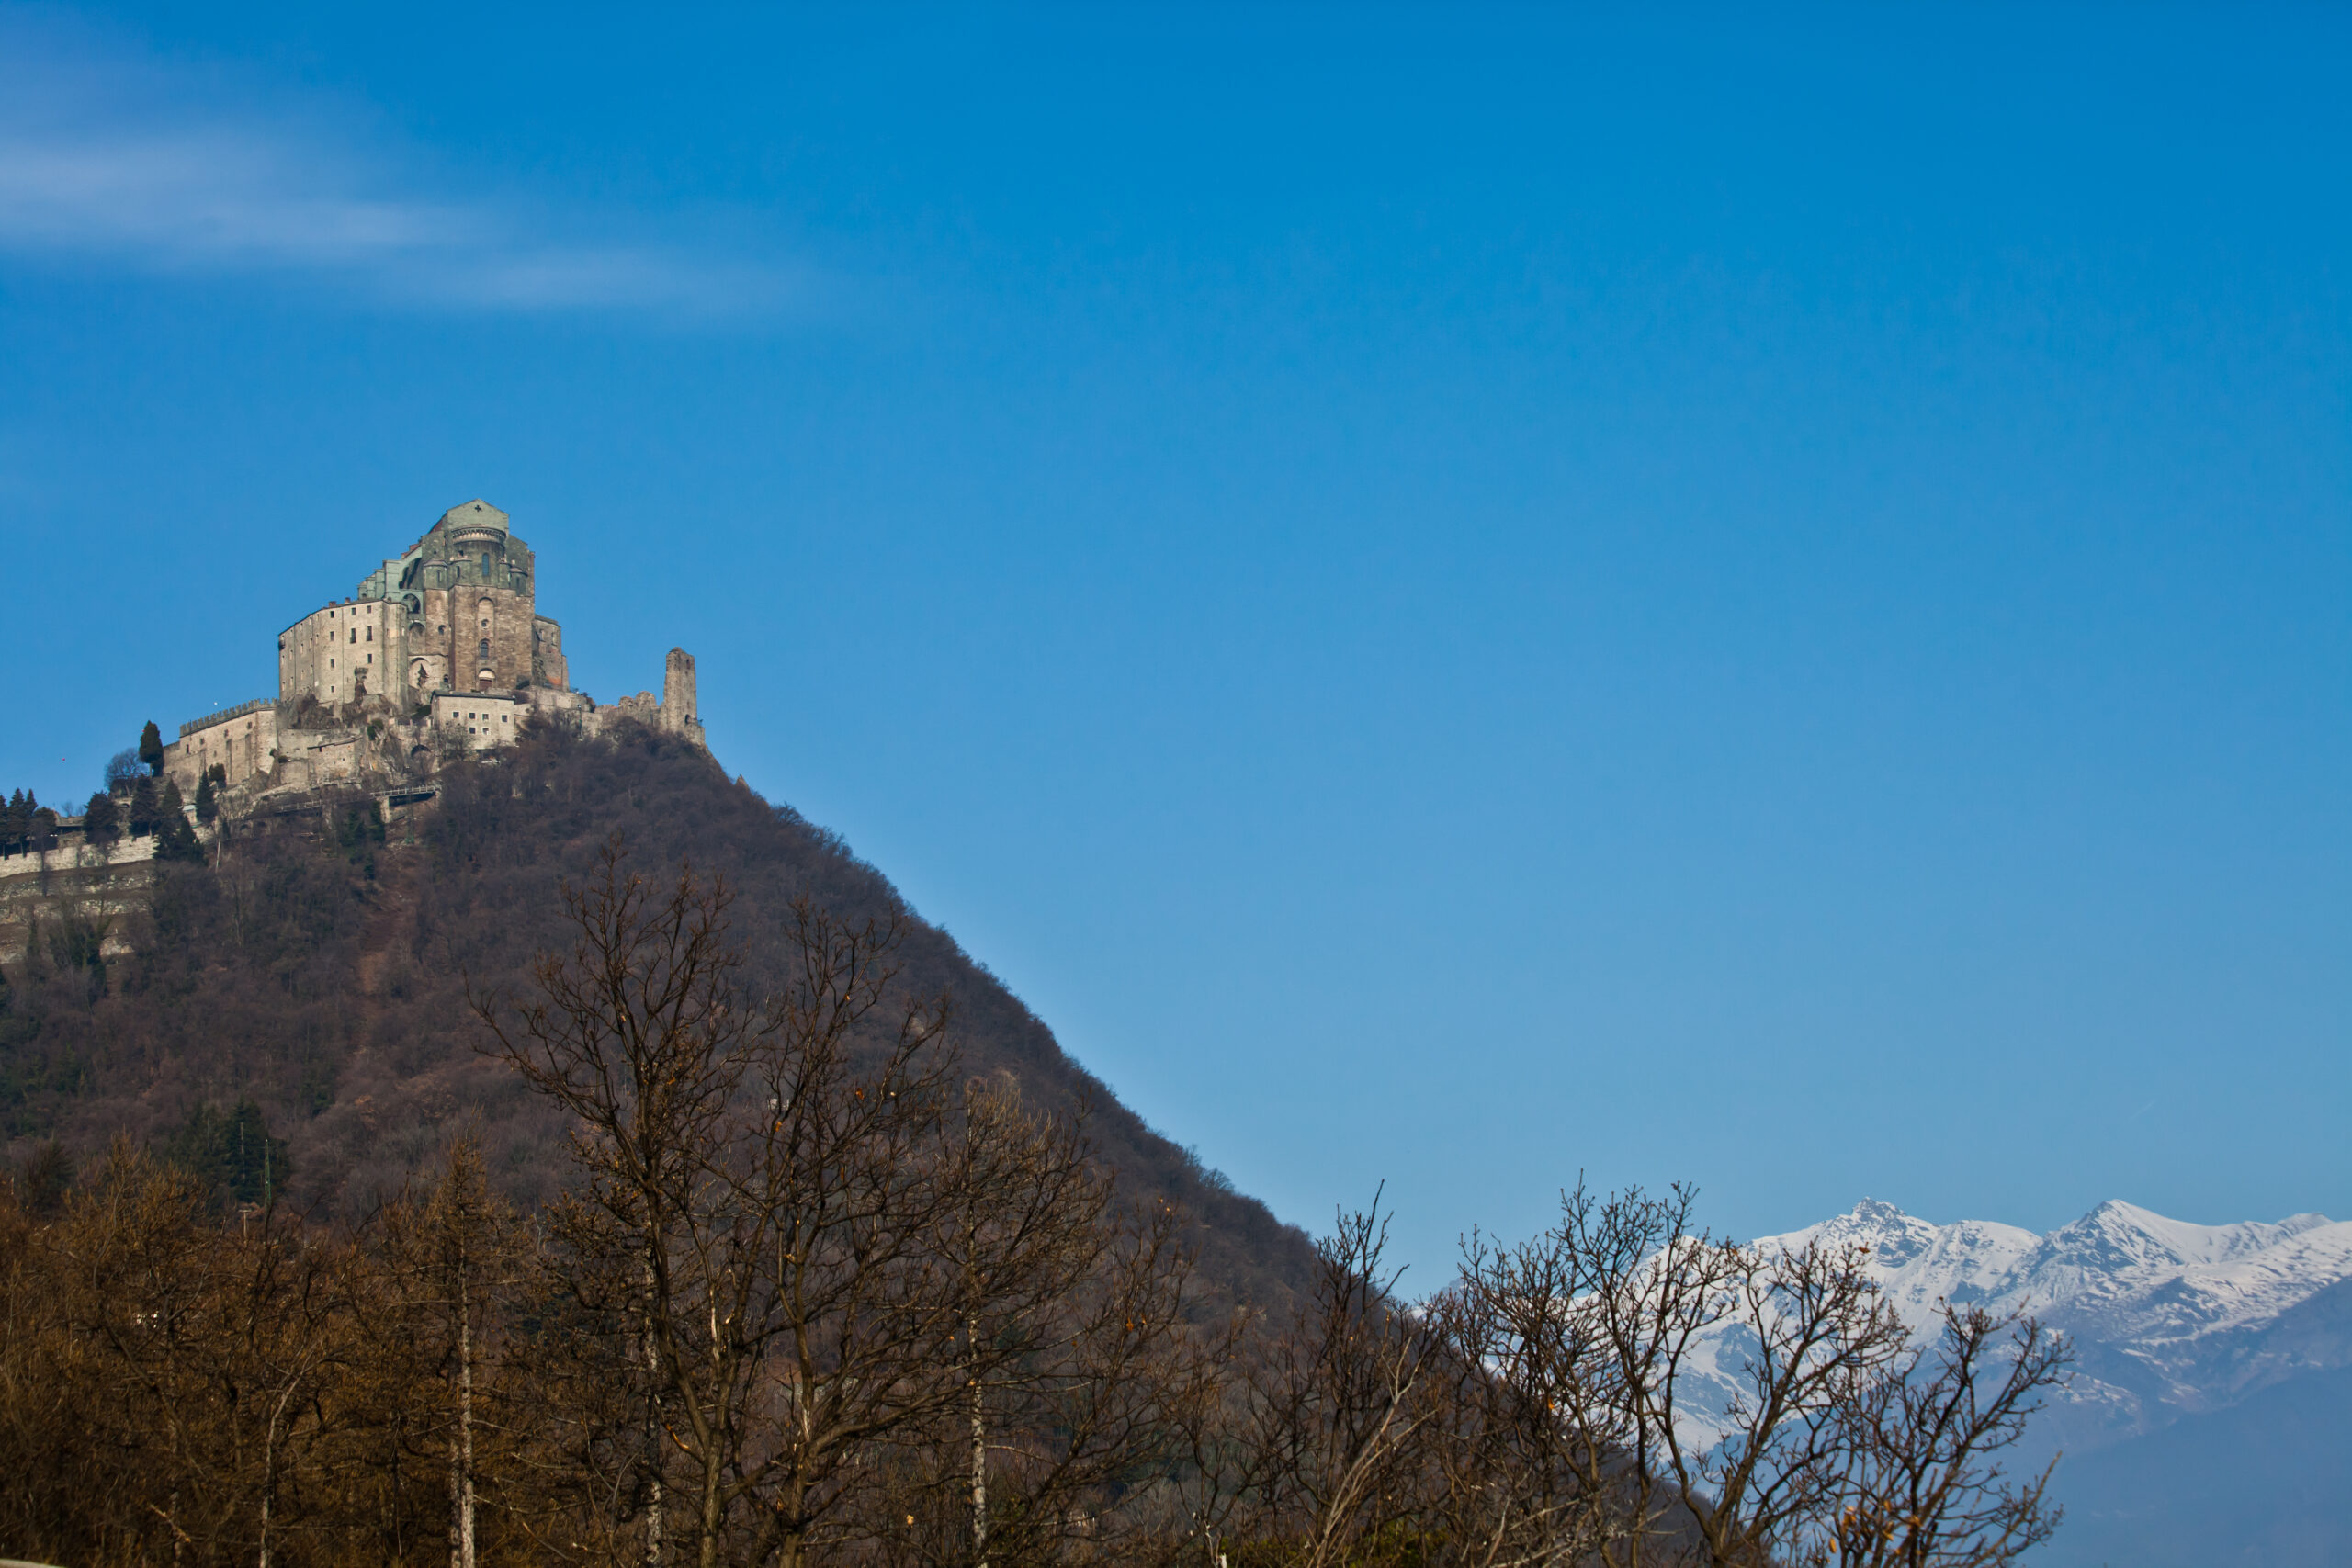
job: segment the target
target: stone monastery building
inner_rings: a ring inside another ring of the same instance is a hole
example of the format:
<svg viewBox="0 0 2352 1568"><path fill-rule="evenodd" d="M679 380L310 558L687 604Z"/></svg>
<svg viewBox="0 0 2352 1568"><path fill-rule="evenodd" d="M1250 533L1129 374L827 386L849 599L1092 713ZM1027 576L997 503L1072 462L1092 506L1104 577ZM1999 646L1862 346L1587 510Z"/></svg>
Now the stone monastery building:
<svg viewBox="0 0 2352 1568"><path fill-rule="evenodd" d="M574 723L589 734L624 718L702 744L693 657L675 648L668 655L662 697L644 692L603 708L569 685L560 626L535 605L535 554L510 528L508 514L480 499L452 509L402 555L386 560L360 582L355 596L314 610L277 637L277 693L180 725L178 739L166 747L165 771L190 795L203 772L220 766L231 785L257 795L344 782L373 787L425 777L447 755L506 744L523 723L534 717Z"/></svg>

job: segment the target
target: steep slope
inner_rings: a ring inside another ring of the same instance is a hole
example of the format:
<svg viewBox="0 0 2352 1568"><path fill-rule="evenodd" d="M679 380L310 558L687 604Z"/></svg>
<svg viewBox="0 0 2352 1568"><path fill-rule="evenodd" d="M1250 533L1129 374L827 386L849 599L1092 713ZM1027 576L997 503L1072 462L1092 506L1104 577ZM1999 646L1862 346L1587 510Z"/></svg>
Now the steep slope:
<svg viewBox="0 0 2352 1568"><path fill-rule="evenodd" d="M560 1126L503 1065L482 1057L466 987L522 991L533 953L565 943L557 894L617 830L649 874L673 874L682 860L724 876L735 892L734 930L757 972L778 964L780 916L803 890L842 916L900 920L906 985L950 998L967 1071L1014 1079L1033 1103L1089 1110L1091 1140L1130 1193L1166 1195L1196 1216L1204 1272L1244 1299L1276 1300L1303 1279L1308 1242L1151 1129L1059 1048L1049 1029L944 931L917 918L883 876L833 836L726 777L704 751L635 730L611 741L542 733L495 760L448 768L436 803L394 823L380 843L332 802L326 817L240 824L217 870L183 870L159 878L149 906L123 926L133 953L97 969L34 953L0 1001L0 1111L19 1156L35 1140L56 1136L86 1161L116 1135L165 1139L201 1104L254 1099L289 1149L294 1199L350 1215L365 1212L465 1120L478 1120L499 1177L519 1199L543 1199L563 1177Z"/></svg>

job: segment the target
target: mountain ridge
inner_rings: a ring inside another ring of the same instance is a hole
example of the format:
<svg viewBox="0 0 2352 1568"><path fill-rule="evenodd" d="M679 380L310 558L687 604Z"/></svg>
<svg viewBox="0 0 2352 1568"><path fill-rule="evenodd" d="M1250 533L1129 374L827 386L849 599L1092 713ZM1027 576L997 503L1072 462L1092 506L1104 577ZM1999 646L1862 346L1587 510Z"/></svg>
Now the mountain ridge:
<svg viewBox="0 0 2352 1568"><path fill-rule="evenodd" d="M1851 1243L1872 1248L1867 1269L1914 1331L1932 1322L1939 1302L2032 1314L2071 1339L2078 1357L2074 1382L2030 1432L2013 1469L2035 1469L2057 1460L2052 1488L2075 1517L2032 1561L2044 1565L2123 1562L2156 1565L2243 1562L2271 1568L2316 1568L2352 1557L2352 1534L2324 1495L2265 1481L2288 1474L2342 1473L2352 1458L2352 1420L2337 1395L2352 1385L2352 1224L2306 1212L2275 1221L2196 1225L2116 1199L2045 1235L1985 1220L1937 1224L1868 1198L1843 1215L1754 1243L1770 1248ZM2212 1472L2218 1456L2261 1453L2233 1461L2225 1483Z"/></svg>
<svg viewBox="0 0 2352 1568"><path fill-rule="evenodd" d="M1808 1242L1853 1243L1872 1248L1868 1270L1915 1329L1929 1321L1940 1301L2032 1314L2075 1339L2084 1358L2072 1404L2109 1404L2130 1419L2106 1441L2157 1428L2178 1415L2223 1406L2283 1376L2345 1364L2317 1339L2306 1358L2255 1358L2247 1348L2308 1300L2352 1278L2352 1224L2306 1212L2278 1221L2199 1225L2112 1199L2046 1235L1985 1220L1936 1224L1868 1198L1847 1213L1797 1231L1759 1238L1757 1246L1793 1248Z"/></svg>

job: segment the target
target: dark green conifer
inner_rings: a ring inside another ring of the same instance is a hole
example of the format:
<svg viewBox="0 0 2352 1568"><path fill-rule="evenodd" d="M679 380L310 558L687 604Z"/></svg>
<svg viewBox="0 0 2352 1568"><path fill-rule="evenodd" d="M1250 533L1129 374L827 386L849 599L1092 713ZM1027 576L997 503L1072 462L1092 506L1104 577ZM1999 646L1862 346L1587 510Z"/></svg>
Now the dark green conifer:
<svg viewBox="0 0 2352 1568"><path fill-rule="evenodd" d="M160 861L194 863L202 862L203 852L194 829L188 821L176 781L165 779L157 809L155 858Z"/></svg>
<svg viewBox="0 0 2352 1568"><path fill-rule="evenodd" d="M164 746L157 725L152 719L146 722L140 739L138 751L139 760L149 768L151 776L162 773L164 761Z"/></svg>
<svg viewBox="0 0 2352 1568"><path fill-rule="evenodd" d="M264 1204L273 1202L289 1170L286 1141L271 1136L259 1108L249 1100L242 1100L226 1114L200 1104L185 1125L165 1141L164 1157L193 1174L211 1189L217 1200Z"/></svg>
<svg viewBox="0 0 2352 1568"><path fill-rule="evenodd" d="M84 821L85 840L91 845L103 848L111 845L119 835L120 824L118 809L110 795L105 792L93 794L85 807Z"/></svg>
<svg viewBox="0 0 2352 1568"><path fill-rule="evenodd" d="M159 802L154 780L152 775L138 779L131 793L128 814L128 825L132 837L143 837L154 830L159 818Z"/></svg>
<svg viewBox="0 0 2352 1568"><path fill-rule="evenodd" d="M35 1219L44 1221L57 1219L75 1179L75 1165L69 1152L53 1138L36 1147L20 1165L13 1177L18 1206Z"/></svg>
<svg viewBox="0 0 2352 1568"><path fill-rule="evenodd" d="M194 803L198 823L209 826L215 818L218 809L217 797L215 794L213 770L208 769L200 777Z"/></svg>

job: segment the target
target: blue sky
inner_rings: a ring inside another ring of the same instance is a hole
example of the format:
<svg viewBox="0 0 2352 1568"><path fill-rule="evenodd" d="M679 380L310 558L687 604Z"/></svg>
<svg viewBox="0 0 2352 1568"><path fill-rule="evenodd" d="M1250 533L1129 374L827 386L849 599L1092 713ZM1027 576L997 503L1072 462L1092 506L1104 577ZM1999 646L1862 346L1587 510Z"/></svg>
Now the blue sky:
<svg viewBox="0 0 2352 1568"><path fill-rule="evenodd" d="M2055 1225L2113 1195L2197 1221L2352 1210L2352 695L2346 17L2340 10L1986 7L1715 12L1319 8L589 11L180 6L0 11L0 512L10 564L0 776L77 799L135 732L271 690L273 634L477 494L512 512L584 687L605 699L654 684L673 642L695 651L714 749L764 792L837 829L1009 983L1150 1121L1309 1225L1386 1182L1419 1273L1469 1224L1523 1232L1566 1182L1696 1181L1711 1219L1746 1235L1804 1224L1871 1194L1928 1216Z"/></svg>

